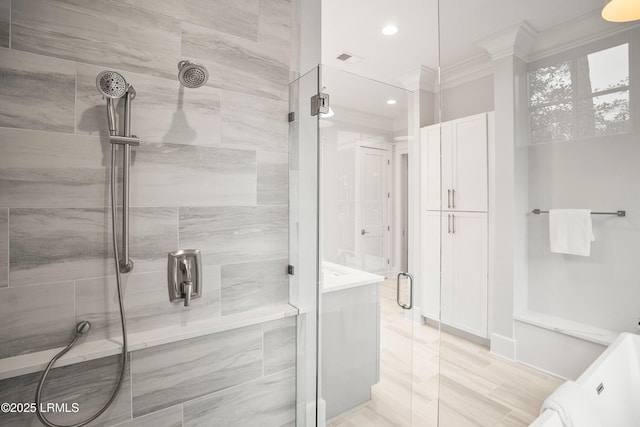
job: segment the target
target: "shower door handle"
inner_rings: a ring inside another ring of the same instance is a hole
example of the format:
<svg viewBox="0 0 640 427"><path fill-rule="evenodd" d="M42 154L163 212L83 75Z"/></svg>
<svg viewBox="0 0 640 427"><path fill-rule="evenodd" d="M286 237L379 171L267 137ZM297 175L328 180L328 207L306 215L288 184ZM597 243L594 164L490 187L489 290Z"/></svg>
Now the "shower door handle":
<svg viewBox="0 0 640 427"><path fill-rule="evenodd" d="M397 295L396 300L398 305L403 309L408 310L412 308L413 304L413 279L412 275L406 272L400 272L397 277ZM408 305L400 302L400 279L403 275L409 279L409 298L410 300Z"/></svg>

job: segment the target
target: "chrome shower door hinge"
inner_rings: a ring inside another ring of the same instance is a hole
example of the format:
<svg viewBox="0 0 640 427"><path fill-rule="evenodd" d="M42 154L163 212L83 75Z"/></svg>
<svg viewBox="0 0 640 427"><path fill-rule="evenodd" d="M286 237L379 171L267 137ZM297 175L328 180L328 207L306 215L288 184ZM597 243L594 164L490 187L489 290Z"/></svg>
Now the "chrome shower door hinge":
<svg viewBox="0 0 640 427"><path fill-rule="evenodd" d="M329 113L329 95L321 92L311 97L311 116L315 116L322 113L323 114Z"/></svg>

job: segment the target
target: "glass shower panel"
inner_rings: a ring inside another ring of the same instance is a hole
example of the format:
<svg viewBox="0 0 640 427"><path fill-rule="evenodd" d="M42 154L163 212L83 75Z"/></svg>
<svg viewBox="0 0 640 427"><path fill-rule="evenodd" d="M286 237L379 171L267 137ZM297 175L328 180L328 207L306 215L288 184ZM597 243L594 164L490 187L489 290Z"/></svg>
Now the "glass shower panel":
<svg viewBox="0 0 640 427"><path fill-rule="evenodd" d="M309 106L311 97L318 93L319 72L317 67L290 84L289 97L290 103L289 154L289 276L290 304L298 308L299 312L297 323L297 348L296 425L303 427L315 427L317 414L317 343L318 237L318 118L310 114Z"/></svg>
<svg viewBox="0 0 640 427"><path fill-rule="evenodd" d="M398 305L396 276L400 269L401 257L394 256L402 244L401 218L408 206L396 206L401 200L402 156L396 150L406 148L408 136L412 134L409 118L413 111L411 92L323 65L321 75L323 89L330 97L330 111L320 117L320 254L321 258L320 303L320 400L326 408L326 425L388 426L411 426L414 321L411 310L405 310ZM409 306L409 281L402 279L399 302Z"/></svg>

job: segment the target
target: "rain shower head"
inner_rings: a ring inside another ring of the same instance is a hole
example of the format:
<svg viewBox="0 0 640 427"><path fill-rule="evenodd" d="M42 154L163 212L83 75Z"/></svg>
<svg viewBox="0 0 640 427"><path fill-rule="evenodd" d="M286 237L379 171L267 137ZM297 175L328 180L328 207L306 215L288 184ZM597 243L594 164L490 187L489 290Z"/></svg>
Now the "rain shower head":
<svg viewBox="0 0 640 427"><path fill-rule="evenodd" d="M178 63L179 74L178 79L182 85L188 88L197 88L203 86L208 79L209 75L207 70L204 66L189 61L183 60Z"/></svg>
<svg viewBox="0 0 640 427"><path fill-rule="evenodd" d="M114 71L104 71L99 73L96 79L96 86L100 93L107 98L114 99L120 98L127 92L128 88L126 81L122 75Z"/></svg>

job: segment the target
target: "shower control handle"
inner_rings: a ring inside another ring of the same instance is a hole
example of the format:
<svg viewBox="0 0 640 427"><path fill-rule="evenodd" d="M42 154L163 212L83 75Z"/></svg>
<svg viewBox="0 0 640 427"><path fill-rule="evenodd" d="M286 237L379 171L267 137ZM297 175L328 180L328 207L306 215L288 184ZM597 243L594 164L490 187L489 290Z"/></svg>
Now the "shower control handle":
<svg viewBox="0 0 640 427"><path fill-rule="evenodd" d="M201 254L199 250L191 249L185 249L172 252L168 254L168 284L169 298L171 302L182 302L186 308L189 306L192 300L201 297L203 284L202 277L202 265Z"/></svg>
<svg viewBox="0 0 640 427"><path fill-rule="evenodd" d="M187 307L190 305L193 288L193 283L189 281L182 283L182 296L184 299L184 306Z"/></svg>

